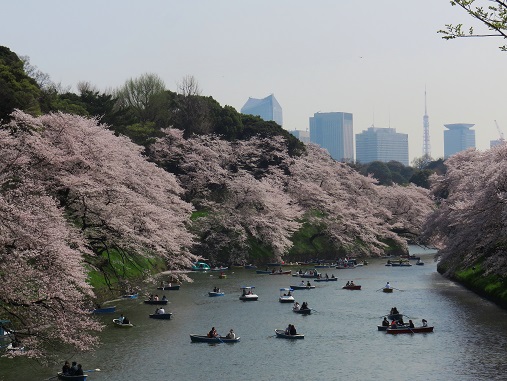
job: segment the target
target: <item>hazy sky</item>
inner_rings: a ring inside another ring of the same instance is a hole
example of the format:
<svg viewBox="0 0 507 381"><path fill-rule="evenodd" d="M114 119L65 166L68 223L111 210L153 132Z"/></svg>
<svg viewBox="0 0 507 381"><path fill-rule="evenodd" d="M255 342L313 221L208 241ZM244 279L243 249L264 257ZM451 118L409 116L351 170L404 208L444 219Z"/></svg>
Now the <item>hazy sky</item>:
<svg viewBox="0 0 507 381"><path fill-rule="evenodd" d="M168 89L175 91L177 83L186 75L192 75L198 80L203 95L210 95L222 105L231 105L239 111L249 97L262 98L273 93L283 108L284 128L306 130L309 125L309 117L316 112L344 111L354 113L354 133L359 133L373 124L378 127L390 127L409 135L409 160L422 155L424 92L426 86L432 153L435 158L443 156L443 125L449 123L475 123L477 149L488 149L490 140L500 137L495 125L495 119L507 137L506 72L507 55L497 48L503 41L497 38L477 38L446 41L436 32L448 23L474 25L473 21L461 8L451 6L448 0L330 0L326 1L272 0L243 1L239 0L176 1L168 0L133 1L125 0L47 1L35 0L0 0L3 17L0 26L0 43L20 55L29 56L32 64L51 76L52 80L74 89L78 81L89 81L102 90L121 86L127 79L154 72L164 80Z"/></svg>

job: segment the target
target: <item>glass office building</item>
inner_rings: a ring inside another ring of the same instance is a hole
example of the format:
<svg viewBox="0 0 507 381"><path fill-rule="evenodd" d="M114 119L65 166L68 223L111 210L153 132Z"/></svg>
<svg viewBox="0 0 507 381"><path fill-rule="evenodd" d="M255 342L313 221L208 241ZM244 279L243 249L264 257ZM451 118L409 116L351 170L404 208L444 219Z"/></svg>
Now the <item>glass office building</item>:
<svg viewBox="0 0 507 381"><path fill-rule="evenodd" d="M475 148L475 131L470 129L474 126L474 124L457 123L453 124L447 124L443 125L448 129L444 131L444 158L448 158L454 154L469 148Z"/></svg>
<svg viewBox="0 0 507 381"><path fill-rule="evenodd" d="M309 118L310 130L310 141L317 144L328 151L331 157L338 161L354 161L353 148L353 117L352 113L338 112L319 113L314 113L314 116Z"/></svg>
<svg viewBox="0 0 507 381"><path fill-rule="evenodd" d="M369 127L368 129L359 134L356 134L356 160L361 163L365 164L375 161L387 162L392 161L397 161L408 167L409 163L408 142L408 134L399 133L393 128L387 128Z"/></svg>
<svg viewBox="0 0 507 381"><path fill-rule="evenodd" d="M241 113L244 114L253 115L261 117L264 121L274 121L281 126L283 125L282 109L280 105L272 93L271 95L265 98L261 99L251 98L251 96L241 109Z"/></svg>

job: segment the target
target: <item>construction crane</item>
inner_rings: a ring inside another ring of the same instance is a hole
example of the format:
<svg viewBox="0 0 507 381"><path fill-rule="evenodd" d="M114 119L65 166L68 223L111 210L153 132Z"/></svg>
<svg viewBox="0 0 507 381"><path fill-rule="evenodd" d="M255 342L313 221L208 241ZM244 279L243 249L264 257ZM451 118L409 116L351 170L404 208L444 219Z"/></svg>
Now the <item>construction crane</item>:
<svg viewBox="0 0 507 381"><path fill-rule="evenodd" d="M494 120L497 130L500 136L500 141L503 142L505 141L503 132L502 131L499 126L498 122L495 120Z"/></svg>

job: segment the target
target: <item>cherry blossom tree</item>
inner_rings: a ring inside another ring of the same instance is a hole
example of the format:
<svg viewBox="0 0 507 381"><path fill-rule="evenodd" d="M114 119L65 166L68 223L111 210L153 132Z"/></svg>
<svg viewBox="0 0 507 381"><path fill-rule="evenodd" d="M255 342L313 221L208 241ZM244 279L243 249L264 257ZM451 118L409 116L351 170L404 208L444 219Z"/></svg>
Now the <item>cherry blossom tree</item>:
<svg viewBox="0 0 507 381"><path fill-rule="evenodd" d="M135 255L161 256L172 269L186 268L197 258L188 252L194 240L188 229L192 206L181 199L183 191L174 176L146 160L141 154L142 148L121 137L117 137L94 119L57 113L34 118L20 111L12 113L12 121L0 127L0 209L2 217L0 224L0 278L5 286L0 291L0 317L10 319L29 351L24 353L31 356L41 356L48 343L63 343L84 350L94 343L92 331L100 328L86 313L94 296L85 276L91 267L95 268L108 259L113 252L120 253L127 267ZM80 331L78 336L68 335L71 325L73 331Z"/></svg>
<svg viewBox="0 0 507 381"><path fill-rule="evenodd" d="M502 145L483 152L470 149L451 156L446 162L447 174L434 177L432 191L439 199L439 208L428 218L424 228L424 233L423 237L431 240L432 244L440 248L441 259L441 267L449 274L460 268L472 265L481 260L487 273L490 271L497 272L507 268L507 247L505 240L507 233L507 176L505 170L507 163L507 145Z"/></svg>

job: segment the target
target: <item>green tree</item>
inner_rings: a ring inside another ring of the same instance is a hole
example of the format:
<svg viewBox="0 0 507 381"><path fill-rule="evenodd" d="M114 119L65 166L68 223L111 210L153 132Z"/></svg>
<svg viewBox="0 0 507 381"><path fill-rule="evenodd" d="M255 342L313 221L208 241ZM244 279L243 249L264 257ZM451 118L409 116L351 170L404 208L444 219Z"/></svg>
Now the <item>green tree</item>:
<svg viewBox="0 0 507 381"><path fill-rule="evenodd" d="M500 37L507 40L507 3L503 0L450 0L451 6L457 6L462 8L471 16L475 19L480 21L486 28L486 33L478 32L471 26L466 30L462 24L446 24L444 29L437 32L444 35L443 39L451 39L469 37ZM507 45L500 46L501 51L507 51Z"/></svg>
<svg viewBox="0 0 507 381"><path fill-rule="evenodd" d="M392 180L392 176L391 172L389 168L385 163L379 161L375 161L367 165L366 172L371 175L378 180L380 185L392 185L393 181Z"/></svg>
<svg viewBox="0 0 507 381"><path fill-rule="evenodd" d="M14 109L20 109L33 115L40 114L40 107L39 103L40 89L35 80L29 77L24 71L23 62L16 54L6 47L0 45L0 120L8 120L10 115Z"/></svg>

